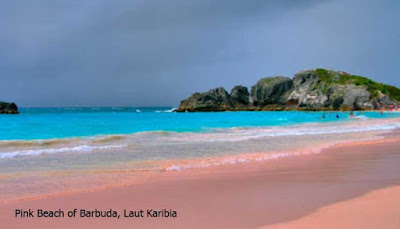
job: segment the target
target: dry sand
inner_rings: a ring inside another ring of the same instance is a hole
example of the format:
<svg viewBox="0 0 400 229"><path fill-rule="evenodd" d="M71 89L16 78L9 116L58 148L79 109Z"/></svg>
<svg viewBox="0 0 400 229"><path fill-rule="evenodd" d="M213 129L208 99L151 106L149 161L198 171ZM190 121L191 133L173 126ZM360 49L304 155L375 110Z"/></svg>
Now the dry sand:
<svg viewBox="0 0 400 229"><path fill-rule="evenodd" d="M316 212L294 221L263 227L265 229L281 229L294 228L298 229L321 228L329 229L333 228L348 229L361 228L366 229L370 228L373 229L377 228L394 229L400 228L400 186L396 186L390 188L382 189L377 191L373 191L364 196L350 200L334 204L321 208Z"/></svg>
<svg viewBox="0 0 400 229"><path fill-rule="evenodd" d="M349 146L333 147L317 155L306 155L260 162L210 168L171 172L165 172L145 183L131 186L93 192L6 204L0 205L0 216L1 228L84 228L88 229L93 228L255 228L298 220L294 224L318 223L320 229L335 225L331 223L343 214L347 214L348 223L352 223L351 219L354 214L355 222L362 219L357 209L362 207L365 218L363 223L350 228L365 228L363 225L386 228L398 225L398 220L390 220L399 213L398 205L386 205L389 201L388 196L382 196L383 192L373 193L360 199L352 200L374 190L400 185L400 141L394 141L390 143L358 144ZM170 208L178 212L178 218L123 218L119 219L109 218L14 218L14 210L19 208L36 210L40 208L50 210L62 209L66 212L76 208L107 210L111 208L122 213L124 209L134 210L151 208L155 209ZM390 196L398 196L398 188L390 189ZM287 224L280 224L284 229ZM313 213L320 208L320 212Z"/></svg>

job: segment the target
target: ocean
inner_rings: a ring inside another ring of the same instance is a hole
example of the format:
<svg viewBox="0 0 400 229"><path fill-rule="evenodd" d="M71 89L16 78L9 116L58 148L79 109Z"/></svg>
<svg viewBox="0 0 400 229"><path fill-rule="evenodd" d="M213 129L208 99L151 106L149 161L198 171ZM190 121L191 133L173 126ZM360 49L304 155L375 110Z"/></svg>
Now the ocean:
<svg viewBox="0 0 400 229"><path fill-rule="evenodd" d="M142 132L159 131L182 132L209 132L219 128L246 127L284 126L315 122L319 123L345 121L349 119L349 113L335 112L327 112L324 119L321 118L324 112L211 112L185 113L176 113L171 111L175 108L169 107L127 107L98 108L94 107L92 108L20 108L20 115L4 115L0 116L0 140L23 140L46 139L59 139L75 137L95 136L117 134L129 134ZM381 115L376 112L363 112L362 116L368 118L389 118L388 114ZM399 113L394 113L389 117L400 117ZM337 113L340 118L336 118Z"/></svg>
<svg viewBox="0 0 400 229"><path fill-rule="evenodd" d="M103 188L111 186L125 185L142 181L163 172L223 165L273 159L284 157L319 153L324 149L338 143L376 139L381 139L382 135L400 128L400 113L356 112L356 117L350 117L349 112L299 112L295 111L275 112L220 112L174 113L172 107L130 107L96 108L20 108L20 115L0 115L0 201L7 201L24 198L29 198Z"/></svg>

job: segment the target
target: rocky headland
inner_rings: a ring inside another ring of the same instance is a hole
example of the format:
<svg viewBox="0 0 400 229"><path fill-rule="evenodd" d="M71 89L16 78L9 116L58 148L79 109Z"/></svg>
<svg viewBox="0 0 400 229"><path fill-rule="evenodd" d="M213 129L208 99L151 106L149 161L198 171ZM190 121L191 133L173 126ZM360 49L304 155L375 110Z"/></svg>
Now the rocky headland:
<svg viewBox="0 0 400 229"><path fill-rule="evenodd" d="M249 92L248 88L239 85L234 87L229 94L223 87L216 88L202 93L195 93L181 102L179 107L176 111L181 112L212 111L251 111L272 110L276 111L287 110L307 110L311 111L348 110L375 110L383 107L398 106L400 99L400 89L396 87L379 83L371 80L365 77L353 75L342 71L337 71L322 69L318 69L301 71L292 78L280 76L262 78L253 86Z"/></svg>
<svg viewBox="0 0 400 229"><path fill-rule="evenodd" d="M19 113L17 105L15 103L11 103L1 102L0 100L0 114L17 114Z"/></svg>

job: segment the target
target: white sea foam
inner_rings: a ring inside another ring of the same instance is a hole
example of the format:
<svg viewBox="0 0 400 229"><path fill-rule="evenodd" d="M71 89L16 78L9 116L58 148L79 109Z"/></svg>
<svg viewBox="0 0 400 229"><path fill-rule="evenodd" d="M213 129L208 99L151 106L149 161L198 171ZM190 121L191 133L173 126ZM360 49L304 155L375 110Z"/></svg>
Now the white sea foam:
<svg viewBox="0 0 400 229"><path fill-rule="evenodd" d="M96 150L104 150L109 149L122 148L126 146L127 145L112 145L98 146L83 145L79 146L71 147L56 148L40 149L24 150L9 152L0 152L0 159L6 159L18 157L29 156L37 156L45 154L53 154L69 152L88 152Z"/></svg>
<svg viewBox="0 0 400 229"><path fill-rule="evenodd" d="M170 108L172 109L164 110L157 110L154 112L159 113L169 113L173 112L176 108Z"/></svg>
<svg viewBox="0 0 400 229"><path fill-rule="evenodd" d="M168 110L164 110L163 112L169 113L174 111L176 108L172 108Z"/></svg>
<svg viewBox="0 0 400 229"><path fill-rule="evenodd" d="M168 171L178 171L188 169L205 168L213 166L231 165L235 164L252 162L253 161L260 161L276 159L283 158L283 157L296 156L302 154L302 153L295 152L293 153L282 153L268 154L261 156L253 158L233 158L225 159L218 161L207 163L201 163L195 164L195 163L187 165L174 165L169 167L164 170Z"/></svg>
<svg viewBox="0 0 400 229"><path fill-rule="evenodd" d="M165 169L167 171L179 171L189 169L208 168L206 167L216 166L229 165L243 163L247 163L257 161L262 161L271 160L288 157L295 156L310 154L320 154L323 150L333 146L338 143L329 143L331 144L326 144L322 146L307 150L296 152L292 152L270 153L266 153L255 157L251 155L248 157L234 157L222 159L207 163L195 163L183 165L173 165Z"/></svg>
<svg viewBox="0 0 400 229"><path fill-rule="evenodd" d="M369 126L357 126L353 125L349 126L327 126L329 125L321 126L323 125L315 126L296 126L296 128L289 127L289 128L282 127L276 128L258 128L236 129L236 132L235 132L227 138L219 138L216 136L211 139L204 139L204 141L214 142L219 141L233 142L234 141L243 141L247 140L263 138L268 137L291 136L315 135L332 134L356 133L360 132L381 131L389 131L394 130L400 128L400 123L389 123L387 124L373 124Z"/></svg>
<svg viewBox="0 0 400 229"><path fill-rule="evenodd" d="M147 131L129 134L111 135L105 135L89 137L60 139L38 140L22 140L0 141L0 159L28 156L35 156L45 154L53 154L67 152L85 152L115 148L120 148L132 145L136 145L134 151L118 150L119 153L140 154L154 149L154 152L166 151L166 155L173 155L177 152L186 148L195 147L200 143L210 144L203 152L210 152L214 150L213 147L220 149L231 150L219 143L228 142L241 144L249 140L258 139L252 146L260 146L266 142L270 142L271 148L282 147L275 145L275 140L284 139L293 137L300 138L308 136L310 140L315 136L324 135L324 139L347 139L347 135L352 138L353 133L366 133L370 132L374 135L390 132L396 129L400 128L400 123L399 119L393 120L358 120L354 119L353 121L345 122L312 123L295 125L268 127L238 127L214 129L210 131L200 132ZM268 150L268 144L265 144L263 149ZM212 142L217 142L214 146Z"/></svg>
<svg viewBox="0 0 400 229"><path fill-rule="evenodd" d="M358 115L360 116L356 116L352 118L359 119L367 119L369 118L363 115Z"/></svg>

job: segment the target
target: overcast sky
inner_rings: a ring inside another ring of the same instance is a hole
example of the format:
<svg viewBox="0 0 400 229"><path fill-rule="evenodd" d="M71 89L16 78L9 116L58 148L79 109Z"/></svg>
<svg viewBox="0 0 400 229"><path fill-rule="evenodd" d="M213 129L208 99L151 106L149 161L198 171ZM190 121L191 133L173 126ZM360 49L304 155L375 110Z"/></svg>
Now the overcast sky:
<svg viewBox="0 0 400 229"><path fill-rule="evenodd" d="M1 82L0 101L14 101L21 107L36 106L177 106L181 100L196 91L203 91L223 85L227 90L238 84L250 86L263 76L283 75L292 77L299 70L321 67L346 71L350 73L367 76L378 81L400 87L400 0L199 0L2 0L0 4L0 78Z"/></svg>

